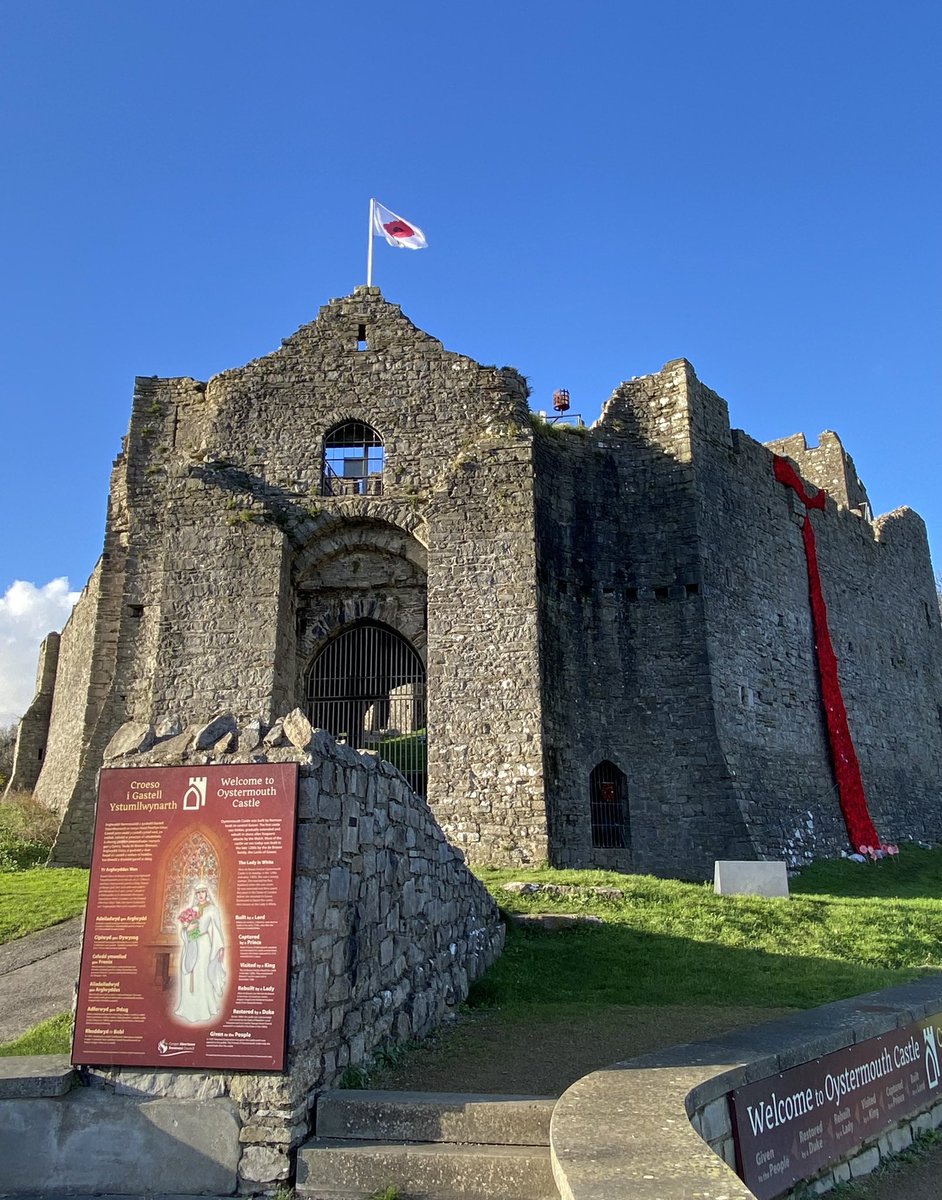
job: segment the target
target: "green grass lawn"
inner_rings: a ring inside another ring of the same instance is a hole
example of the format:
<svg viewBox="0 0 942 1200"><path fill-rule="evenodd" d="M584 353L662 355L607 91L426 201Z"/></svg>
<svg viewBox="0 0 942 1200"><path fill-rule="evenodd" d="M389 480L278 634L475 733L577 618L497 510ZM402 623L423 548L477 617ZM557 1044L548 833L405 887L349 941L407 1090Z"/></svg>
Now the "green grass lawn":
<svg viewBox="0 0 942 1200"><path fill-rule="evenodd" d="M34 1026L20 1037L0 1045L0 1056L16 1056L58 1054L68 1054L71 1047L71 1013L67 1012L55 1016Z"/></svg>
<svg viewBox="0 0 942 1200"><path fill-rule="evenodd" d="M89 871L77 868L54 868L36 867L28 870L0 871L0 944L81 914L86 901Z"/></svg>
<svg viewBox="0 0 942 1200"><path fill-rule="evenodd" d="M792 881L790 899L716 896L710 886L603 872L491 870L480 873L502 907L512 913L563 912L601 916L601 926L579 926L554 933L509 926L506 952L476 988L473 1000L515 1010L565 1003L740 1005L807 1008L914 978L926 970L942 968L942 851L905 847L899 857L874 864L835 862L817 864ZM502 885L510 880L578 887L573 894L504 892ZM613 889L616 895L599 896L592 888Z"/></svg>
<svg viewBox="0 0 942 1200"><path fill-rule="evenodd" d="M597 871L485 870L478 873L506 912L572 912L602 917L602 925L579 926L551 933L509 925L505 954L472 990L471 1007L498 1006L513 1022L553 1010L587 1014L608 1007L678 1005L708 1007L805 1008L895 984L942 967L942 850L904 846L899 857L869 865L842 861L817 863L792 880L790 899L715 896L712 887ZM0 942L80 913L85 900L87 871L39 869L0 873ZM528 896L502 890L508 881L532 882L574 888L568 895L542 891ZM68 1049L67 1026L52 1028L53 1048Z"/></svg>

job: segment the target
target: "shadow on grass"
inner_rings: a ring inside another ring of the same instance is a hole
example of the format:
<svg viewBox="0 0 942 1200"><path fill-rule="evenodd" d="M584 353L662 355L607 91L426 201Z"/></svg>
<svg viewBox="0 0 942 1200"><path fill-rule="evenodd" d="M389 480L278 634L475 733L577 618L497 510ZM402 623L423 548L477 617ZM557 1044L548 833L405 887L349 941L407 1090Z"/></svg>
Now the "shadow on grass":
<svg viewBox="0 0 942 1200"><path fill-rule="evenodd" d="M847 961L854 946L836 946L834 957L781 954L644 931L616 924L601 926L581 926L549 933L509 926L505 952L487 974L482 985L491 1002L508 1009L561 1003L643 1005L719 1005L808 1008L913 979L926 972L917 966L881 967Z"/></svg>
<svg viewBox="0 0 942 1200"><path fill-rule="evenodd" d="M777 954L765 950L724 946L683 937L641 931L615 925L577 927L551 932L509 926L505 954L474 987L468 1008L453 1026L440 1031L406 1055L400 1063L370 1079L369 1087L556 1096L583 1075L621 1061L686 1042L711 1039L800 1010L898 984L927 973L919 969L865 966L835 958Z"/></svg>

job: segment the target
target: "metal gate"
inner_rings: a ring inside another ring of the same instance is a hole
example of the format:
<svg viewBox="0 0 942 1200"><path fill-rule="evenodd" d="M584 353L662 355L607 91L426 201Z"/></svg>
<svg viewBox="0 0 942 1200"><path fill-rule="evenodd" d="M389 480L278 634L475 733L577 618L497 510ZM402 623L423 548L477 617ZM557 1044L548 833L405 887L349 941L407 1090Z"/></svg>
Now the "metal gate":
<svg viewBox="0 0 942 1200"><path fill-rule="evenodd" d="M625 801L626 777L615 765L606 760L597 765L590 774L590 813L592 845L597 848L624 849L630 847L630 831Z"/></svg>
<svg viewBox="0 0 942 1200"><path fill-rule="evenodd" d="M365 620L347 628L319 651L310 668L307 684L308 714L313 725L331 733L337 740L357 749L373 749L400 769L414 791L423 797L426 793L427 763L426 732L426 673L422 661L409 642L388 626Z"/></svg>

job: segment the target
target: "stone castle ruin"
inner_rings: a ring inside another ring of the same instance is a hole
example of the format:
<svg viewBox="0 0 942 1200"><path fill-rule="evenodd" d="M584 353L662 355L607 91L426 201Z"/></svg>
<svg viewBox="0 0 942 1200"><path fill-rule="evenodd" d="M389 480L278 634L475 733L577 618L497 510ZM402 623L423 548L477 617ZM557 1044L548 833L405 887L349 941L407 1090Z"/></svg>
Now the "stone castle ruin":
<svg viewBox="0 0 942 1200"><path fill-rule="evenodd" d="M474 863L549 863L705 878L715 859L784 858L793 864L848 847L822 711L801 529L806 509L773 475L773 454L790 458L810 490L827 489L825 511L814 513L818 560L846 710L872 818L883 840L942 837L942 636L924 525L908 508L873 519L864 488L837 435L826 432L812 449L801 435L765 447L729 425L726 405L682 359L618 387L590 430L553 425L528 412L526 382L515 370L482 366L420 331L373 287L328 304L274 353L209 380L138 378L128 436L114 465L103 553L63 633L43 646L36 699L21 723L13 786L30 787L64 814L52 861L80 865L89 860L97 773L112 735L128 721L174 733L205 713L230 711L244 728L300 706L315 726L393 763L429 802L448 837Z"/></svg>

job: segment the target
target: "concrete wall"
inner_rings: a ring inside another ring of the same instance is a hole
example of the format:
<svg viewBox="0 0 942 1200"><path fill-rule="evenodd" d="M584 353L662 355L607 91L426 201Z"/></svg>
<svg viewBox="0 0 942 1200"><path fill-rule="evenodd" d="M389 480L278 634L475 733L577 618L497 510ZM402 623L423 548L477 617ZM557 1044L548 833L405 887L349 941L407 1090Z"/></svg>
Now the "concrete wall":
<svg viewBox="0 0 942 1200"><path fill-rule="evenodd" d="M554 1175L563 1200L619 1200L627 1196L656 1196L660 1200L685 1200L692 1196L713 1196L736 1200L756 1200L736 1173L729 1092L829 1054L901 1028L939 1012L942 996L938 978L927 977L912 983L840 1001L761 1025L735 1031L712 1041L669 1047L593 1073L576 1082L559 1099L553 1113L550 1138ZM942 1104L937 1086L925 1089L924 1106L873 1138L865 1140L809 1178L807 1192L800 1184L785 1196L820 1195L842 1182L865 1175L912 1143L913 1137L942 1126Z"/></svg>

